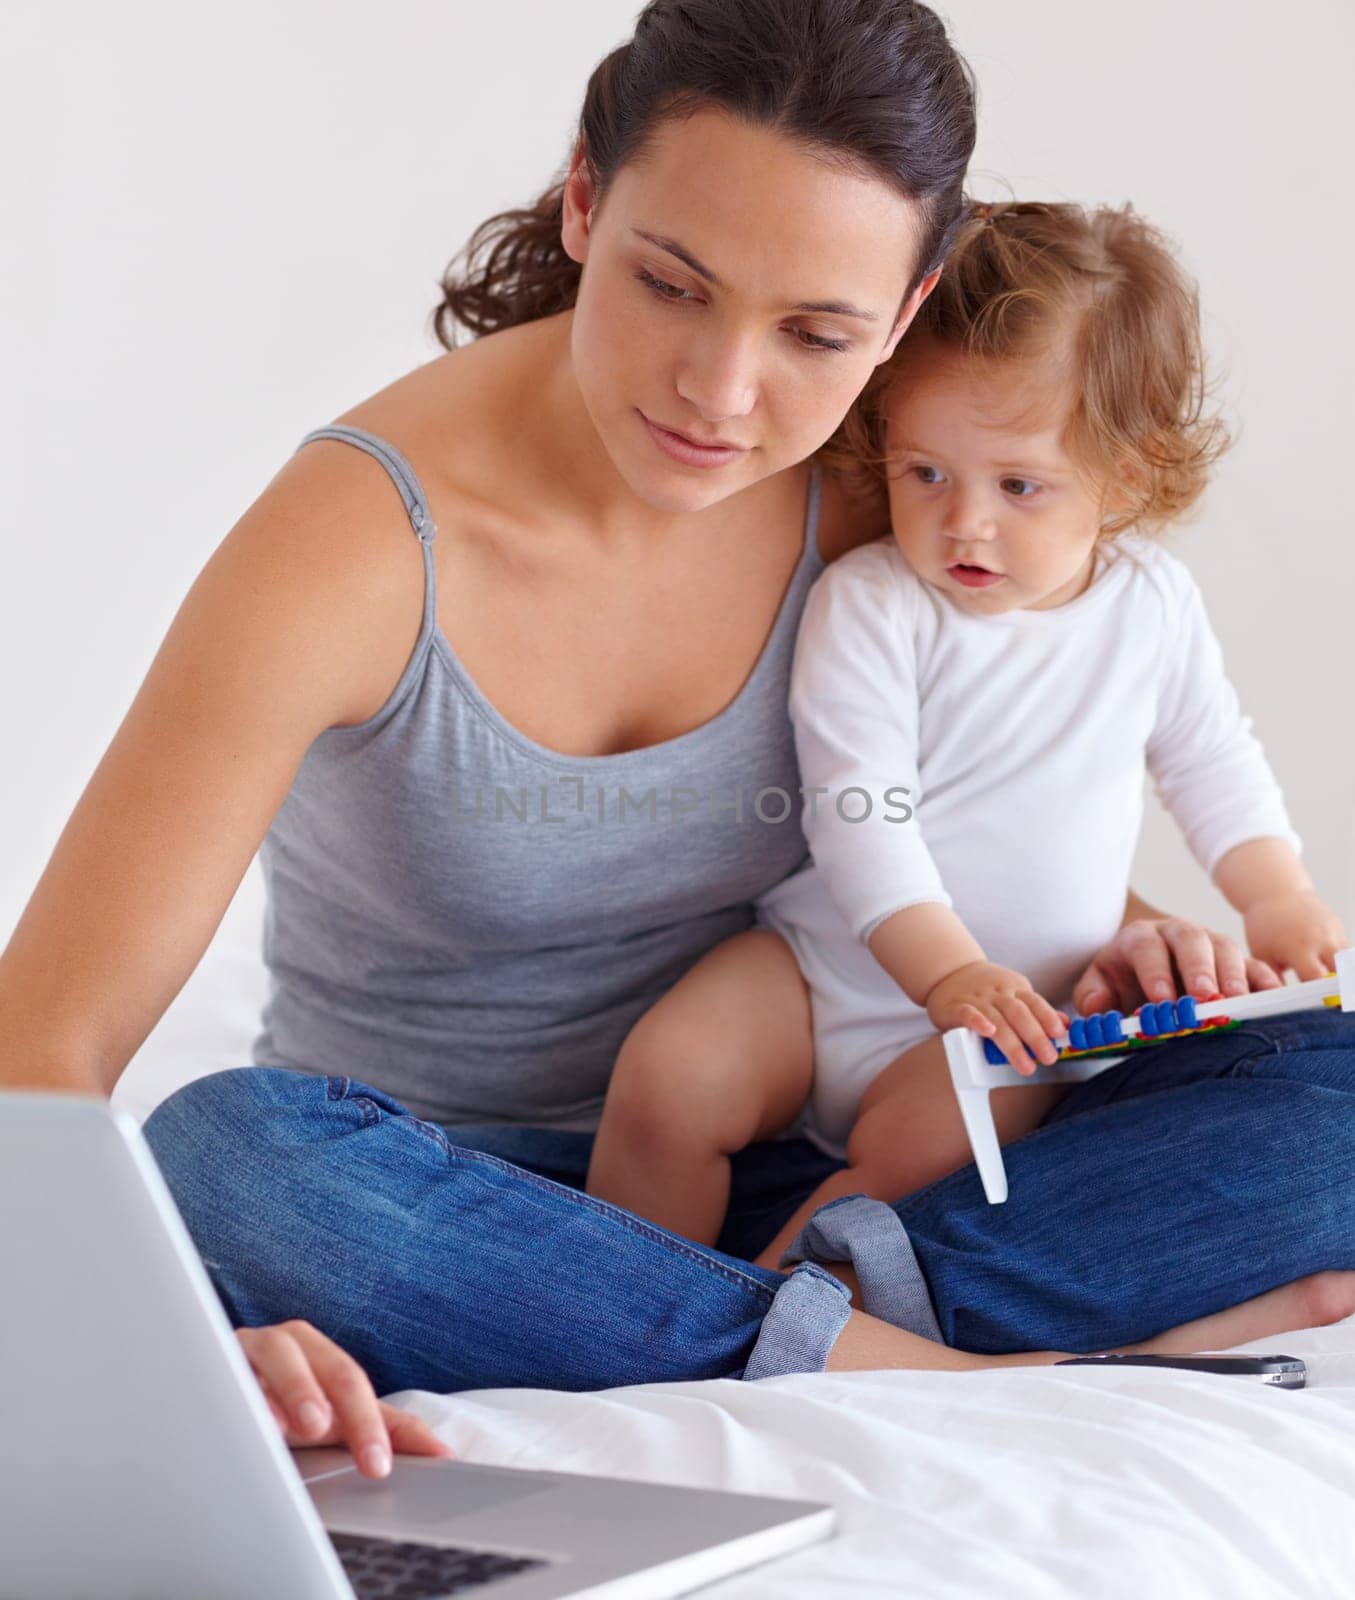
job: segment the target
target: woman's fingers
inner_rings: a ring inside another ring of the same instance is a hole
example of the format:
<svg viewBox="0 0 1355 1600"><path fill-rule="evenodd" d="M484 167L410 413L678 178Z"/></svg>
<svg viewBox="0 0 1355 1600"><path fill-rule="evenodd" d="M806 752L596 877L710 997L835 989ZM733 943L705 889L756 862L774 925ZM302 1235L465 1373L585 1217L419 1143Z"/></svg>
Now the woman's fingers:
<svg viewBox="0 0 1355 1600"><path fill-rule="evenodd" d="M364 1476L384 1478L391 1470L392 1446L410 1453L437 1455L450 1453L422 1421L378 1400L369 1379L359 1364L336 1344L304 1320L294 1319L282 1324L235 1331L280 1421L284 1421L288 1442L297 1445L347 1444Z"/></svg>
<svg viewBox="0 0 1355 1600"><path fill-rule="evenodd" d="M281 1418L290 1443L305 1444L331 1443L333 1416L329 1402L298 1336L298 1330L309 1325L296 1320L280 1324L236 1330L237 1337L274 1408L282 1413Z"/></svg>
<svg viewBox="0 0 1355 1600"><path fill-rule="evenodd" d="M255 1375L270 1411L285 1439L289 1439L293 1431L291 1422L264 1380L256 1371Z"/></svg>
<svg viewBox="0 0 1355 1600"><path fill-rule="evenodd" d="M1171 947L1164 933L1165 923L1155 923L1144 920L1131 923L1121 930L1120 941L1133 975L1134 985L1143 996L1152 1002L1171 998L1176 992ZM1177 929L1177 937L1184 937L1184 930Z"/></svg>
<svg viewBox="0 0 1355 1600"><path fill-rule="evenodd" d="M1201 999L1215 994L1233 996L1282 986L1282 976L1263 956L1251 956L1235 940L1178 917L1128 923L1087 967L1075 988L1072 1003L1082 1016L1114 1007L1128 1014L1138 1008L1145 998L1158 1001L1185 992ZM1304 969L1294 968L1300 978L1325 976L1334 964L1334 952L1313 952L1298 957Z"/></svg>
<svg viewBox="0 0 1355 1600"><path fill-rule="evenodd" d="M291 1325L334 1413L334 1442L346 1442L363 1474L375 1478L387 1476L392 1466L391 1442L381 1407L367 1374L350 1355L313 1327L305 1322Z"/></svg>
<svg viewBox="0 0 1355 1600"><path fill-rule="evenodd" d="M1089 963L1075 984L1071 998L1074 1011L1081 1016L1107 1009L1115 998L1115 991L1104 969L1104 950Z"/></svg>
<svg viewBox="0 0 1355 1600"><path fill-rule="evenodd" d="M1212 933L1201 925L1181 918L1169 918L1157 925L1168 952L1168 979L1173 965L1180 982L1180 992L1204 1000L1217 993L1241 992L1225 987L1227 983L1245 984L1241 949L1232 941ZM1153 999L1166 998L1178 991L1173 982L1167 994L1151 994Z"/></svg>
<svg viewBox="0 0 1355 1600"><path fill-rule="evenodd" d="M1211 945L1212 982L1198 988L1194 979L1187 982L1187 991L1200 999L1212 994L1238 996L1254 991L1282 986L1282 977L1263 956L1251 956L1237 941L1225 935L1199 929ZM1178 969L1182 974L1191 972L1198 947L1193 939L1183 945L1176 929L1182 926L1179 919L1171 919L1164 926L1164 935L1172 947ZM1202 971L1200 977L1207 980L1211 974ZM1194 924L1183 924L1187 928L1194 929Z"/></svg>
<svg viewBox="0 0 1355 1600"><path fill-rule="evenodd" d="M395 1453L450 1457L456 1453L439 1438L429 1425L419 1418L385 1401L379 1403Z"/></svg>
<svg viewBox="0 0 1355 1600"><path fill-rule="evenodd" d="M1212 934L1215 977L1212 993L1227 996L1239 996L1249 991L1249 958L1243 948L1234 940L1221 934ZM1206 991L1198 997L1207 998L1210 991Z"/></svg>
<svg viewBox="0 0 1355 1600"><path fill-rule="evenodd" d="M1278 987L1282 979L1264 959L1252 957L1234 940L1183 918L1166 918L1159 921L1140 920L1125 925L1087 968L1074 990L1074 1005L1081 1015L1114 1007L1127 1013L1136 1010L1146 999L1156 1001L1187 993L1201 999L1214 994L1240 995L1252 990Z"/></svg>
<svg viewBox="0 0 1355 1600"><path fill-rule="evenodd" d="M1132 967L1119 949L1118 936L1116 940L1102 950L1090 964L1074 988L1073 1003L1078 1013L1085 1016L1095 1012L1115 1008L1125 1011L1132 1010L1137 1000L1137 988Z"/></svg>

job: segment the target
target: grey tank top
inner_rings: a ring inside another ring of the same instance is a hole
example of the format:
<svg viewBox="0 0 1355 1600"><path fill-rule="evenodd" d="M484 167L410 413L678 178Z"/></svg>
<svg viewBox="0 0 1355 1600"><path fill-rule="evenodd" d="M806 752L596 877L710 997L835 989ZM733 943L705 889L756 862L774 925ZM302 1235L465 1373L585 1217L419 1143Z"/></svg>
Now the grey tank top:
<svg viewBox="0 0 1355 1600"><path fill-rule="evenodd" d="M538 744L507 723L480 691L437 626L432 517L422 489L401 452L365 430L335 424L303 438L343 440L370 453L391 475L421 546L426 586L421 631L402 675L382 709L361 724L326 729L310 746L259 851L267 889L263 950L271 984L252 1060L315 1074L348 1074L396 1095L421 1117L447 1124L512 1123L594 1129L617 1051L631 1026L705 951L753 923L752 901L806 859L793 737L787 709L789 671L803 600L822 566L816 535L821 476L816 464L810 480L802 552L762 653L735 700L709 721L678 737L610 756L570 756Z"/></svg>

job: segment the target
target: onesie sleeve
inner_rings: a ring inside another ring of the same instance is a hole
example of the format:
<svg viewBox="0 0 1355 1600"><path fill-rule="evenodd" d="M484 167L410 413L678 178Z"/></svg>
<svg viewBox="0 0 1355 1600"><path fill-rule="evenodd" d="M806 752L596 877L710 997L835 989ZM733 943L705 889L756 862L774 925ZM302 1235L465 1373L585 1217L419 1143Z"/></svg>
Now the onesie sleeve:
<svg viewBox="0 0 1355 1600"><path fill-rule="evenodd" d="M815 862L831 895L856 937L864 940L892 913L923 901L952 904L919 829L919 704L915 636L909 587L881 549L868 545L831 565L810 592L800 626L791 681L790 704L805 800L802 824Z"/></svg>
<svg viewBox="0 0 1355 1600"><path fill-rule="evenodd" d="M1221 646L1211 626L1199 587L1181 562L1164 554L1166 629L1156 723L1149 740L1146 761L1158 795L1178 823L1194 856L1210 876L1223 856L1237 845L1263 836L1283 839L1299 852L1302 842L1290 823L1282 791L1225 670Z"/></svg>

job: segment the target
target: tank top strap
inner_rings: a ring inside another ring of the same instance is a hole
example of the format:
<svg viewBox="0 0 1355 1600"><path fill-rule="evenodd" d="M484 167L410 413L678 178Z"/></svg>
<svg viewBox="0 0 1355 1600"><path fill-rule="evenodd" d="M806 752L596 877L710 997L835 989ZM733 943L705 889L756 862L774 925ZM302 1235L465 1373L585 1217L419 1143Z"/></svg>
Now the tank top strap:
<svg viewBox="0 0 1355 1600"><path fill-rule="evenodd" d="M425 546L430 545L437 533L424 491L407 459L391 444L366 430L343 424L333 424L313 430L302 439L298 448L315 439L331 438L352 444L373 456L385 469L396 486L416 535Z"/></svg>
<svg viewBox="0 0 1355 1600"><path fill-rule="evenodd" d="M437 608L436 573L432 545L437 532L424 491L407 459L391 444L366 430L342 424L333 424L313 430L301 440L297 450L312 440L329 438L354 445L374 457L385 469L397 488L414 531L421 544L424 572L424 604L419 635L405 675L387 705L394 703L404 690L407 680L429 646L435 633ZM371 720L378 720L387 708Z"/></svg>
<svg viewBox="0 0 1355 1600"><path fill-rule="evenodd" d="M812 463L805 518L805 553L811 573L815 576L823 570L825 564L820 553L817 535L820 511L823 470L822 464L817 460Z"/></svg>

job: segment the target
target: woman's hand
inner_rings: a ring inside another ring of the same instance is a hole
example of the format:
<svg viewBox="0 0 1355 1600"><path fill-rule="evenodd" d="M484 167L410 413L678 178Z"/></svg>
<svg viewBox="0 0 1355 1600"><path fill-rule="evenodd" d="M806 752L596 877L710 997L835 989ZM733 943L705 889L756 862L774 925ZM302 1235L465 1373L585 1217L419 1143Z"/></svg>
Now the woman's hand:
<svg viewBox="0 0 1355 1600"><path fill-rule="evenodd" d="M1335 951L1348 947L1349 939L1339 918L1315 893L1298 891L1271 895L1251 903L1244 914L1244 925L1249 949L1279 972L1292 969L1300 981L1324 977L1335 967Z"/></svg>
<svg viewBox="0 0 1355 1600"><path fill-rule="evenodd" d="M1026 1047L1040 1064L1051 1065L1058 1057L1051 1040L1066 1031L1068 1019L1034 991L1026 977L1018 972L987 961L975 961L962 966L937 982L925 997L929 1019L940 1032L964 1026L993 1041L1016 1071L1029 1075L1035 1068Z"/></svg>
<svg viewBox="0 0 1355 1600"><path fill-rule="evenodd" d="M289 1448L348 1444L362 1474L376 1479L391 1471L392 1452L444 1457L454 1454L421 1419L379 1400L359 1363L305 1320L293 1319L278 1324L235 1331Z"/></svg>
<svg viewBox="0 0 1355 1600"><path fill-rule="evenodd" d="M1281 986L1281 978L1266 961L1247 954L1235 940L1180 917L1140 918L1126 922L1090 963L1074 987L1073 1003L1080 1016L1114 1007L1128 1013L1147 1000L1157 1001L1187 994L1202 1000L1216 994L1234 995Z"/></svg>

